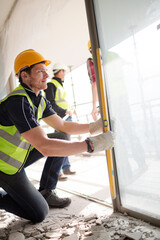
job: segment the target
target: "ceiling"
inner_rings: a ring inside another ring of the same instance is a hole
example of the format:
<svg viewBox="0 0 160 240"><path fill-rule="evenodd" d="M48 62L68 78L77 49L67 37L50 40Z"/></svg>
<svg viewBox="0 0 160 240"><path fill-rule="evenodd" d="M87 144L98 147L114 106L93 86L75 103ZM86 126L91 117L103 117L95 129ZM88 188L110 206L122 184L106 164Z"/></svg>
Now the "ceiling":
<svg viewBox="0 0 160 240"><path fill-rule="evenodd" d="M32 48L41 53L46 58L50 59L54 65L55 62L60 62L74 68L86 62L86 60L89 54L87 45L89 37L88 27L85 8L85 4L84 0L18 0L0 0L0 72L1 76L0 87L2 88L7 81L10 74L13 70L14 59L18 53L28 48Z"/></svg>

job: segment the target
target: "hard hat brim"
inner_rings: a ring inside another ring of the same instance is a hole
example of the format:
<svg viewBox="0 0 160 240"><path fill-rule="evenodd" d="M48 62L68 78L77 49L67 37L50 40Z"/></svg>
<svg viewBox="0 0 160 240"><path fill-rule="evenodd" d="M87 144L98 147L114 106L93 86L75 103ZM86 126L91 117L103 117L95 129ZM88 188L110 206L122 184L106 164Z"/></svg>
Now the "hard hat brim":
<svg viewBox="0 0 160 240"><path fill-rule="evenodd" d="M45 64L47 67L50 63L51 65L51 61L49 60L45 60Z"/></svg>

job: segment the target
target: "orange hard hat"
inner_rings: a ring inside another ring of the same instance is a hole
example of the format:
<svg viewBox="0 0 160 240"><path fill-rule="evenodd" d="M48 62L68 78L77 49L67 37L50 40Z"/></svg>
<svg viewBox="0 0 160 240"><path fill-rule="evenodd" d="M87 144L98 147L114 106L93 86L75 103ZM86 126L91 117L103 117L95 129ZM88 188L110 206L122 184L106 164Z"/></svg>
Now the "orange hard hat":
<svg viewBox="0 0 160 240"><path fill-rule="evenodd" d="M15 57L14 66L15 74L17 75L20 71L26 68L31 66L31 65L39 63L44 61L46 66L47 66L52 62L49 60L45 60L43 56L39 53L32 49L29 49L25 50L18 54L16 58Z"/></svg>

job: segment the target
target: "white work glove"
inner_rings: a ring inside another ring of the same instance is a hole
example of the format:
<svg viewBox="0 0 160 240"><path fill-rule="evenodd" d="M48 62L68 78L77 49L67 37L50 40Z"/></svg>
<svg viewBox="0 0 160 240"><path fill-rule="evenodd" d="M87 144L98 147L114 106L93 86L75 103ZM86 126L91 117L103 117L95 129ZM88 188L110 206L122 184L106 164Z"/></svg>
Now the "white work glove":
<svg viewBox="0 0 160 240"><path fill-rule="evenodd" d="M102 120L100 117L100 119L96 121L89 124L89 131L91 135L95 135L102 132L103 128L102 124Z"/></svg>
<svg viewBox="0 0 160 240"><path fill-rule="evenodd" d="M114 135L112 131L108 131L104 133L93 137L89 137L88 139L90 140L93 145L94 150L93 153L100 151L111 149L112 149L112 148L114 145Z"/></svg>

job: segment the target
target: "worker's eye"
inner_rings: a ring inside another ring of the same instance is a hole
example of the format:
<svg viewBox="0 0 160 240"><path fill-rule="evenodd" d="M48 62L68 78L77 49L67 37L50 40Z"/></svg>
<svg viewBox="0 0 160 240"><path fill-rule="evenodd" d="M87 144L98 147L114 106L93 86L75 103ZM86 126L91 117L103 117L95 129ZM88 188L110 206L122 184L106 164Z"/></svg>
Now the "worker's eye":
<svg viewBox="0 0 160 240"><path fill-rule="evenodd" d="M46 70L40 69L42 70L37 70L37 73L42 73L44 74L48 71Z"/></svg>

